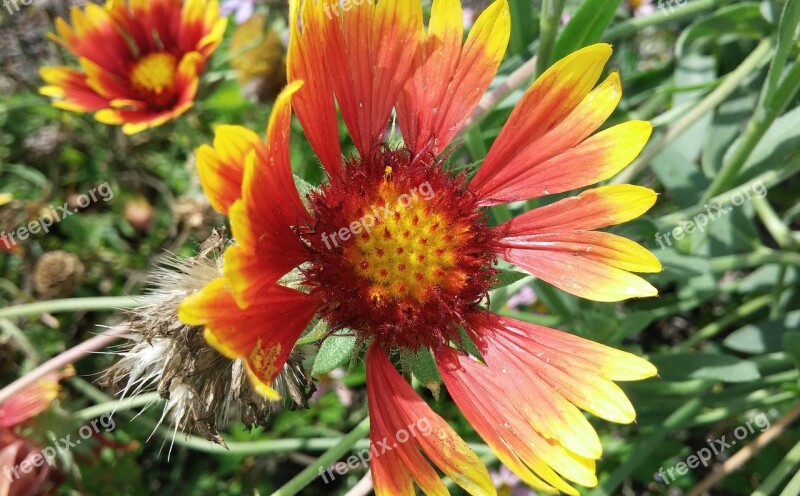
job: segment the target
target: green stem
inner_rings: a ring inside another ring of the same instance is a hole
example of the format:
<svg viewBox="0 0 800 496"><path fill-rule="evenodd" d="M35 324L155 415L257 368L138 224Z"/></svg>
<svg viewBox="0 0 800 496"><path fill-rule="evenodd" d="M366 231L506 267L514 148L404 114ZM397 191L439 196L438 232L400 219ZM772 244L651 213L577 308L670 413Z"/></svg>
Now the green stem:
<svg viewBox="0 0 800 496"><path fill-rule="evenodd" d="M35 364L37 364L41 361L41 357L35 347L31 343L23 331L9 319L0 319L0 330L9 335L18 348L27 356L29 360Z"/></svg>
<svg viewBox="0 0 800 496"><path fill-rule="evenodd" d="M565 0L543 0L540 22L540 30L539 49L537 55L537 61L536 72L537 76L542 74L550 65L552 54L560 23Z"/></svg>
<svg viewBox="0 0 800 496"><path fill-rule="evenodd" d="M773 320L777 319L781 313L781 296L784 289L785 279L789 268L785 265L782 265L779 270L777 280L772 293L773 302L770 311L770 319Z"/></svg>
<svg viewBox="0 0 800 496"><path fill-rule="evenodd" d="M126 411L146 406L151 403L161 401L161 396L157 393L147 393L119 400L115 399L93 406L78 411L73 414L73 417L83 422L91 420L113 412L117 412Z"/></svg>
<svg viewBox="0 0 800 496"><path fill-rule="evenodd" d="M760 185L768 189L775 185L779 184L791 177L800 170L800 157L797 157L779 171L770 170L743 184L739 187L718 195L712 198L705 203L702 202L697 205L669 214L657 219L657 223L661 226L665 225L677 225L682 221L688 219L700 212L704 211L707 204L718 204L723 205L729 203L734 195L738 194L743 190L754 191L756 187Z"/></svg>
<svg viewBox="0 0 800 496"><path fill-rule="evenodd" d="M685 351L701 342L713 337L729 326L740 322L747 317L756 312L769 305L772 301L773 296L769 294L756 298L736 307L727 313L724 317L709 324L699 330L686 340L675 347L679 351Z"/></svg>
<svg viewBox="0 0 800 496"><path fill-rule="evenodd" d="M740 255L733 255L718 257L710 259L710 266L712 271L718 272L757 267L767 264L774 263L786 265L792 265L800 267L800 253L777 251L766 249L758 252Z"/></svg>
<svg viewBox="0 0 800 496"><path fill-rule="evenodd" d="M352 430L339 441L339 443L324 453L313 463L304 469L282 487L273 493L273 496L292 496L298 493L320 475L325 469L333 464L352 449L357 442L369 433L370 425L369 417L366 417Z"/></svg>
<svg viewBox="0 0 800 496"><path fill-rule="evenodd" d="M800 87L800 63L796 63L786 76L783 82L777 89L773 95L764 94L768 102L760 103L754 117L749 122L743 137L730 159L724 164L705 194L704 198L712 197L728 189L734 185L739 173L744 166L759 142L769 129L777 118L789 104Z"/></svg>
<svg viewBox="0 0 800 496"><path fill-rule="evenodd" d="M647 460L653 452L661 446L669 433L690 423L690 421L703 407L702 398L696 397L685 403L674 412L652 433L636 445L626 462L612 472L610 476L597 488L589 493L589 496L602 496L612 494L618 494L617 488L636 468Z"/></svg>
<svg viewBox="0 0 800 496"><path fill-rule="evenodd" d="M100 310L113 310L133 308L141 305L141 301L134 297L91 297L87 298L76 298L53 300L13 306L0 309L0 318L8 318L46 313Z"/></svg>
<svg viewBox="0 0 800 496"><path fill-rule="evenodd" d="M790 248L793 243L790 230L780 218L766 199L766 198L756 196L752 198L753 205L757 214L767 230L779 246L783 249Z"/></svg>
<svg viewBox="0 0 800 496"><path fill-rule="evenodd" d="M755 48L735 70L728 74L722 82L659 139L646 148L638 158L629 166L617 175L611 182L615 184L628 183L650 163L652 159L708 112L715 108L731 95L749 75L749 74L766 62L773 45L769 39L765 39Z"/></svg>
<svg viewBox="0 0 800 496"><path fill-rule="evenodd" d="M674 22L684 18L691 17L702 12L723 4L722 0L693 0L692 2L688 2L670 9L669 14L666 16L660 11L644 17L635 17L617 24L608 28L603 37L604 40L610 41L634 35L642 30L642 29L670 22Z"/></svg>
<svg viewBox="0 0 800 496"><path fill-rule="evenodd" d="M786 486L779 496L795 496L800 494L800 471L798 471L792 478Z"/></svg>

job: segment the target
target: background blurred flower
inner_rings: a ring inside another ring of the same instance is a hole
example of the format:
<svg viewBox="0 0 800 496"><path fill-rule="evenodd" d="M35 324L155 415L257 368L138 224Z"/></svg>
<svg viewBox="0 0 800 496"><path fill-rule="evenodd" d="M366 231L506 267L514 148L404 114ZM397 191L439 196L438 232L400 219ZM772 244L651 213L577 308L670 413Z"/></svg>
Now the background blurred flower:
<svg viewBox="0 0 800 496"><path fill-rule="evenodd" d="M242 24L252 17L254 10L254 0L224 0L221 6L221 15L226 17L235 13L234 18L236 24Z"/></svg>
<svg viewBox="0 0 800 496"><path fill-rule="evenodd" d="M316 378L316 390L309 399L310 404L316 403L327 391L334 390L341 403L346 406L352 405L354 393L343 381L347 374L343 368L337 368L327 374L323 374Z"/></svg>
<svg viewBox="0 0 800 496"><path fill-rule="evenodd" d="M43 67L39 73L47 84L40 92L55 99L52 105L65 110L79 112L94 112L97 120L108 125L122 125L125 133L132 134L160 125L181 115L191 107L197 92L200 75L207 59L220 43L228 20L220 17L218 0L157 0L128 3L122 0L106 2L105 7L90 3L83 9L76 7L71 9L71 26L59 17L56 21L58 36L51 37L79 58L81 70L65 67Z"/></svg>
<svg viewBox="0 0 800 496"><path fill-rule="evenodd" d="M497 491L497 496L536 496L536 493L526 487L519 477L512 472L507 466L501 465L497 471L490 471L490 475Z"/></svg>
<svg viewBox="0 0 800 496"><path fill-rule="evenodd" d="M245 94L257 100L270 100L275 98L281 89L286 83L286 49L280 37L272 27L266 24L268 16L260 14L252 17L234 30L230 43L230 50L233 55L230 62L231 67L236 71L236 78L242 86Z"/></svg>
<svg viewBox="0 0 800 496"><path fill-rule="evenodd" d="M531 286L525 285L516 293L509 298L506 304L509 309L516 310L520 306L530 305L537 300L536 294Z"/></svg>

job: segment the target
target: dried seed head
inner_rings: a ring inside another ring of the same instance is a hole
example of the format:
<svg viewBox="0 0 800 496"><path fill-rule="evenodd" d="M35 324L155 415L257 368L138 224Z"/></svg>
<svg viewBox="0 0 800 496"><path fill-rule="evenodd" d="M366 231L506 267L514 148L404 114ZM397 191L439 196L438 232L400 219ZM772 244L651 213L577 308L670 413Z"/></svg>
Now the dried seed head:
<svg viewBox="0 0 800 496"><path fill-rule="evenodd" d="M173 257L152 273L150 293L144 297L142 305L128 313L131 332L126 350L120 353L122 358L105 373L104 382L120 386L122 398L156 390L166 401L161 421L167 420L175 431L194 432L213 442L224 445L219 432L237 418L249 428L263 426L270 411L281 406L264 399L253 390L247 377L243 360L230 360L208 345L200 328L185 325L177 317L178 305L188 295L199 290L212 280L221 276L221 254L225 240L215 231L210 239L203 244L199 255L189 259ZM305 407L309 394L309 381L301 366L302 354L295 350L273 386L285 397L285 405L291 408Z"/></svg>
<svg viewBox="0 0 800 496"><path fill-rule="evenodd" d="M34 272L34 284L42 299L47 299L67 296L71 294L83 279L84 267L77 255L58 250L46 253L38 260Z"/></svg>

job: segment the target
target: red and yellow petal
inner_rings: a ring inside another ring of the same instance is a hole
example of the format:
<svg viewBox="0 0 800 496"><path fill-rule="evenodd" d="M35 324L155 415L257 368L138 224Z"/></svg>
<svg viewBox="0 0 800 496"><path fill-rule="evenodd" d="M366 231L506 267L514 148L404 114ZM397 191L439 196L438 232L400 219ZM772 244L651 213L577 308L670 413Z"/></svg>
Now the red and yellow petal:
<svg viewBox="0 0 800 496"><path fill-rule="evenodd" d="M644 280L630 272L659 272L662 268L657 258L642 246L625 238L608 233L593 231L573 231L513 236L499 240L496 244L497 253L501 258L526 270L535 276L565 291L581 297L597 301L611 302L637 297L657 296L657 289Z"/></svg>
<svg viewBox="0 0 800 496"><path fill-rule="evenodd" d="M28 386L6 401L0 404L0 428L10 428L34 417L48 408L52 402L57 398L60 391L59 381L74 374L74 370L71 366L61 371L50 372L39 380Z"/></svg>
<svg viewBox="0 0 800 496"><path fill-rule="evenodd" d="M519 370L510 364L502 368L491 367L450 348L442 348L437 354L439 369L449 394L472 426L497 455L501 462L506 465L531 487L546 493L553 494L559 491L573 495L579 494L565 479L591 487L596 485L593 461L568 450L555 439L546 439L544 435L556 436L556 432L540 433L534 429L535 420L526 418L520 406L522 401L529 401L534 407L543 397L525 395L526 400L519 396L513 397L507 394L507 390L517 390L523 381L523 376L509 380Z"/></svg>
<svg viewBox="0 0 800 496"><path fill-rule="evenodd" d="M332 82L329 77L319 77L320 72L325 69L328 49L326 40L325 15L322 9L324 2L305 1L294 0L290 1L290 38L287 59L288 81L304 81L303 87L293 96L293 107L311 145L331 178L339 177L343 166L337 113Z"/></svg>
<svg viewBox="0 0 800 496"><path fill-rule="evenodd" d="M601 448L596 434L576 406L614 422L632 422L635 415L629 401L611 380L638 380L655 375L656 369L645 360L562 332L489 314L481 314L470 318L470 334L479 347L485 364L450 348L439 350L436 358L448 391L472 425L495 451L502 462L533 487L548 493L558 490L570 494L578 494L564 479L589 487L596 484L593 460L601 456ZM507 390L525 390L527 395L506 395Z"/></svg>
<svg viewBox="0 0 800 496"><path fill-rule="evenodd" d="M207 341L221 353L230 359L245 358L251 380L259 393L270 399L280 398L271 386L282 369L296 341L310 322L319 306L313 297L299 291L280 286L272 286L261 293L258 303L252 305L246 310L239 309L226 278L217 278L200 291L186 298L179 307L179 319L189 325L204 326Z"/></svg>
<svg viewBox="0 0 800 496"><path fill-rule="evenodd" d="M603 186L585 191L577 196L567 198L522 214L495 228L505 236L503 237L581 230L591 230L620 224L641 216L655 204L658 195L652 190L639 186L623 184Z"/></svg>
<svg viewBox="0 0 800 496"><path fill-rule="evenodd" d="M332 79L337 100L343 117L355 145L362 157L370 153L382 140L392 110L411 73L415 51L408 48L417 46L422 32L422 11L420 2L404 0L379 0L376 4L369 0L358 3L352 2L349 9L340 8L338 3L329 4L331 15L324 18L328 61L326 71Z"/></svg>
<svg viewBox="0 0 800 496"><path fill-rule="evenodd" d="M303 224L310 218L295 186L289 155L289 136L291 117L291 97L303 84L294 81L283 91L276 101L267 131L267 146L258 144L253 153L248 154L242 185L242 198L234 203L229 210L231 228L238 245L227 250L225 256L225 274L229 277L238 301L243 308L255 301L263 288L271 285L290 270L306 260L306 254L294 228Z"/></svg>
<svg viewBox="0 0 800 496"><path fill-rule="evenodd" d="M594 91L590 91L598 79L611 53L610 45L596 44L578 51L559 61L544 73L529 89L518 104L490 150L489 154L470 185L470 189L480 197L484 206L530 198L579 188L598 181L628 164L640 151L649 136L649 123L637 123L626 129L627 141L615 136L611 142L607 141L608 135L599 134L587 139L588 135L600 126L614 110L621 94L618 75L613 74ZM598 145L602 139L606 146Z"/></svg>
<svg viewBox="0 0 800 496"><path fill-rule="evenodd" d="M145 107L128 107L123 104L139 102L117 100L111 108L103 109L95 113L95 119L102 123L110 125L122 125L124 133L130 135L136 134L147 129L160 126L182 115L193 106L199 82L198 67L201 57L197 52L192 52L185 55L178 65L175 81L175 90L178 96L176 104L171 108L162 110Z"/></svg>
<svg viewBox="0 0 800 496"><path fill-rule="evenodd" d="M39 89L42 95L54 98L53 106L69 111L80 112L93 112L107 107L109 103L108 99L97 94L87 83L85 75L73 68L52 66L40 68L40 75L47 85Z"/></svg>
<svg viewBox="0 0 800 496"><path fill-rule="evenodd" d="M59 18L56 24L57 31L61 37L58 41L80 58L87 58L105 70L115 74L125 74L129 65L135 58L135 54L128 43L123 30L120 29L110 10L96 4L90 3L82 8L77 6L70 9L70 19L71 27Z"/></svg>
<svg viewBox="0 0 800 496"><path fill-rule="evenodd" d="M241 126L221 125L215 129L214 147L204 145L196 150L198 174L205 193L214 209L226 216L230 207L242 197L242 186L245 167L248 155L255 150L256 146L261 143L260 137L252 131Z"/></svg>
<svg viewBox="0 0 800 496"><path fill-rule="evenodd" d="M437 0L433 3L429 28L417 51L413 73L405 87L397 106L398 119L407 145L416 154L435 139L431 152L438 154L449 144L478 103L494 77L506 50L510 36L510 14L507 0L497 0L479 16L462 48L463 30L462 9L460 0Z"/></svg>
<svg viewBox="0 0 800 496"><path fill-rule="evenodd" d="M367 388L371 423L372 465L376 496L414 495L412 480L427 494L450 494L431 463L463 488L468 494L484 496L496 493L487 469L477 456L446 422L433 411L396 370L383 351L376 345L371 345L367 353Z"/></svg>
<svg viewBox="0 0 800 496"><path fill-rule="evenodd" d="M473 339L482 344L481 354L489 366L502 367L512 357L535 379L549 385L557 392L576 406L609 421L620 423L632 423L635 419L635 412L622 391L614 384L614 380L642 380L656 375L657 369L644 359L564 332L492 314L481 314L471 318Z"/></svg>

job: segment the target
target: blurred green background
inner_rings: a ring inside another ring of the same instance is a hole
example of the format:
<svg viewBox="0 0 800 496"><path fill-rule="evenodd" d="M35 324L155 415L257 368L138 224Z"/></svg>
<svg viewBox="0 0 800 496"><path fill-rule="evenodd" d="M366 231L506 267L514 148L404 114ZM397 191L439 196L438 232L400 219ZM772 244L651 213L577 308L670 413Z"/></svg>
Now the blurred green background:
<svg viewBox="0 0 800 496"><path fill-rule="evenodd" d="M800 214L799 1L732 2L717 0L623 0L551 1L511 0L513 37L491 93L495 102L463 136L450 161L467 166L481 160L531 79L551 62L578 48L602 40L615 45L609 69L619 71L625 94L607 126L631 119L651 119L656 132L640 158L610 182L630 182L656 189L660 201L646 216L612 230L649 247L664 264L664 272L647 277L660 290L660 297L617 304L589 302L564 293L528 276L494 292L490 305L502 314L564 330L650 358L659 368L660 378L622 385L638 411L637 423L625 427L591 419L601 436L605 453L598 466L599 487L581 491L590 495L799 495L800 431L795 420L800 413ZM191 150L212 140L215 124L235 122L263 134L275 93L285 80L286 9L282 2L256 3L257 15L241 26L231 22L224 42L206 72L195 108L171 124L130 137L87 116L57 111L39 94L38 66L75 62L45 38L56 16L64 15L69 2L41 1L0 19L0 231L11 231L105 183L114 197L92 203L52 228L0 253L0 386L8 384L44 361L122 320L117 311L145 290L147 273L172 253L189 256L225 219L212 210L199 185ZM232 448L226 452L201 439L170 435L163 428L150 437L163 409L155 405L133 420L139 409L117 411L115 429L93 445L76 450L58 466L55 494L122 494L239 495L272 494L356 425L366 414L363 363L356 362L345 378L346 362L322 379L328 390L313 399L308 409L279 411L270 417L267 428L247 432L235 424L224 436ZM70 433L114 406L95 380L116 358L112 352L82 358L55 406L26 428L26 435L41 442ZM364 470L358 468L326 485L317 479L300 494L346 495L370 494ZM292 155L296 175L316 185L323 179L321 167L295 121ZM673 468L723 436L737 441L712 461L665 480L658 470ZM419 389L466 440L479 446L481 441L444 392L438 399L418 383ZM542 204L542 199L491 211L494 223ZM488 2L465 0L465 23L469 24ZM503 485L504 494L535 494L511 482ZM497 461L485 448L478 453L498 472ZM769 443L753 443L767 431Z"/></svg>

